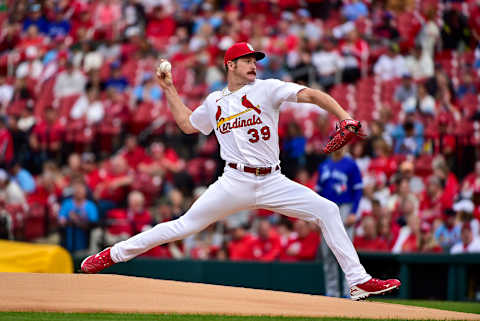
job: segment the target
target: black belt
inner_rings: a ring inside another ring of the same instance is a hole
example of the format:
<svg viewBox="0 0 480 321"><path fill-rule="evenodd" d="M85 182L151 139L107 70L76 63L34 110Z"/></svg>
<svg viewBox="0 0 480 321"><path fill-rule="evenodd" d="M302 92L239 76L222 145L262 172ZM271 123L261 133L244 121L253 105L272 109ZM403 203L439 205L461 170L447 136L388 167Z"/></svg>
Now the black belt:
<svg viewBox="0 0 480 321"><path fill-rule="evenodd" d="M256 175L257 176L261 176L266 175L272 173L272 167L252 167L244 166L243 169L244 172L252 173ZM228 163L228 166L235 169L240 170L239 166L235 163ZM280 167L281 166L277 165L274 170L276 171L280 169Z"/></svg>

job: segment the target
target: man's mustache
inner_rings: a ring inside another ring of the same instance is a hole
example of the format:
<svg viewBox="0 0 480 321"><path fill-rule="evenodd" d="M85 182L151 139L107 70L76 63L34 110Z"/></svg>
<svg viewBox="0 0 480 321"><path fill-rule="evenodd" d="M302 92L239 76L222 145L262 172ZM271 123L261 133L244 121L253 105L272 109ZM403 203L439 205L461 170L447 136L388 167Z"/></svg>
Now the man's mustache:
<svg viewBox="0 0 480 321"><path fill-rule="evenodd" d="M256 75L256 72L255 71L251 71L246 74L251 74Z"/></svg>

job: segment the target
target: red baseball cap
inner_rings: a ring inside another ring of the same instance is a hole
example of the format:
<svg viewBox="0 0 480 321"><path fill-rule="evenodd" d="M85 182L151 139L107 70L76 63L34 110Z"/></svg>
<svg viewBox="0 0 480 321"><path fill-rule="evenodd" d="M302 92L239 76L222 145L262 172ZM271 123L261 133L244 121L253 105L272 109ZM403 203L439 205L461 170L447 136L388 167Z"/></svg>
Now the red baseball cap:
<svg viewBox="0 0 480 321"><path fill-rule="evenodd" d="M253 54L257 61L262 59L266 56L263 52L257 51L254 50L252 46L248 43L244 42L238 42L240 43L236 43L227 49L227 50L224 57L224 65L227 65L227 62L246 55Z"/></svg>

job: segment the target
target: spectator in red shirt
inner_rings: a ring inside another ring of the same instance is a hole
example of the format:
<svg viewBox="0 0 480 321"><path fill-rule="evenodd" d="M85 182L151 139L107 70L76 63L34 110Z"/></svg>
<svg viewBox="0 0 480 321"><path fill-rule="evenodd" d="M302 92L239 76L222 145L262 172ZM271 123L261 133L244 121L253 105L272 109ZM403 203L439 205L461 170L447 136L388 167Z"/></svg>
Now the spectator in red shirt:
<svg viewBox="0 0 480 321"><path fill-rule="evenodd" d="M36 204L33 206L41 206L47 208L47 210L51 212L53 218L58 211L59 207L59 201L62 196L62 191L59 179L61 176L57 167L54 162L45 162L44 167L43 174L36 177L36 188L34 192L28 196L28 201L29 205Z"/></svg>
<svg viewBox="0 0 480 321"><path fill-rule="evenodd" d="M39 52L43 52L44 47L46 42L44 37L43 36L39 34L37 26L33 25L32 25L28 27L28 28L25 36L16 47L20 52L24 52L27 48L31 46L36 48Z"/></svg>
<svg viewBox="0 0 480 321"><path fill-rule="evenodd" d="M6 125L6 117L0 114L0 167L7 168L12 164L14 156L14 151L13 140L11 135Z"/></svg>
<svg viewBox="0 0 480 321"><path fill-rule="evenodd" d="M7 24L9 23L5 23L2 25L2 29L0 33L0 52L3 52L7 50L11 50L11 49L16 47L20 40L20 25L17 23Z"/></svg>
<svg viewBox="0 0 480 321"><path fill-rule="evenodd" d="M127 163L129 167L136 170L139 164L143 162L148 158L143 147L139 146L137 141L137 137L133 135L128 135L125 141L125 148L119 154L124 158Z"/></svg>
<svg viewBox="0 0 480 321"><path fill-rule="evenodd" d="M310 224L306 222L301 220L297 220L294 224L294 229L298 236L290 240L283 249L283 252L281 253L280 260L285 261L303 261L314 260L317 252L318 247L320 242L320 238L318 232L312 228Z"/></svg>
<svg viewBox="0 0 480 321"><path fill-rule="evenodd" d="M80 40L82 40L82 35L87 33L87 31L93 30L93 24L92 13L86 8L80 11L75 17L72 23L72 26L70 30L70 35L75 43Z"/></svg>
<svg viewBox="0 0 480 321"><path fill-rule="evenodd" d="M42 153L46 155L48 159L58 159L60 156L62 140L65 132L65 125L61 119L57 118L57 112L53 107L49 106L45 112L45 119L36 124L30 137L30 145L33 151L33 152Z"/></svg>
<svg viewBox="0 0 480 321"><path fill-rule="evenodd" d="M109 0L102 0L97 6L94 15L94 22L96 29L101 30L107 37L105 38L112 38L112 33L115 28L119 26L122 20L121 8L121 4L117 1Z"/></svg>
<svg viewBox="0 0 480 321"><path fill-rule="evenodd" d="M253 256L252 252L254 243L256 242L255 238L250 234L249 234L243 226L239 226L232 229L232 239L227 246L230 260L236 261L247 260L252 260Z"/></svg>
<svg viewBox="0 0 480 321"><path fill-rule="evenodd" d="M281 242L280 237L268 220L264 219L259 222L258 229L258 237L253 245L253 256L255 260L264 261L272 261L276 259L280 254L281 250Z"/></svg>
<svg viewBox="0 0 480 321"><path fill-rule="evenodd" d="M428 178L427 186L425 191L422 195L420 201L420 214L423 220L426 220L431 223L436 219L440 218L444 210L451 207L452 201L450 197L443 188L441 180L438 176L433 175Z"/></svg>
<svg viewBox="0 0 480 321"><path fill-rule="evenodd" d="M378 224L378 233L379 237L385 241L387 245L389 250L392 248L397 238L399 233L400 227L396 222L392 222L391 217L388 215L379 219Z"/></svg>
<svg viewBox="0 0 480 321"><path fill-rule="evenodd" d="M385 174L388 178L397 171L397 163L391 155L391 147L383 139L379 138L373 144L374 151L375 157L371 161L368 170L370 172L380 172Z"/></svg>
<svg viewBox="0 0 480 321"><path fill-rule="evenodd" d="M388 251L388 246L385 240L377 236L377 225L375 219L371 216L367 216L362 219L362 226L364 234L363 236L356 236L353 243L356 249L360 251Z"/></svg>
<svg viewBox="0 0 480 321"><path fill-rule="evenodd" d="M155 41L168 41L166 40L175 33L176 23L172 16L167 12L166 12L162 6L156 6L153 10L151 18L148 21L146 28L146 37Z"/></svg>
<svg viewBox="0 0 480 321"><path fill-rule="evenodd" d="M365 69L367 65L369 54L369 47L366 41L359 37L358 31L354 29L347 34L345 40L340 45L340 51L343 57L344 64L344 68L342 72L342 82L352 83L356 82L361 76L361 71Z"/></svg>
<svg viewBox="0 0 480 321"><path fill-rule="evenodd" d="M152 175L158 175L162 176L167 175L167 179L171 179L172 174L179 172L185 168L185 164L184 160L179 157L175 151L171 148L165 148L164 144L160 142L154 142L150 147L151 157L145 157L142 162L138 167L139 171Z"/></svg>
<svg viewBox="0 0 480 321"><path fill-rule="evenodd" d="M125 199L130 186L132 183L134 178L125 160L122 156L116 156L111 161L108 168L100 170L98 176L98 182L95 187L94 194L95 198L100 201L98 203L101 217L105 217L107 211L121 205Z"/></svg>
<svg viewBox="0 0 480 321"><path fill-rule="evenodd" d="M433 165L434 174L440 178L442 183L444 193L443 191L442 201L445 207L452 207L454 199L459 191L459 184L457 179L454 173L450 171L450 170L444 157L440 155L433 160Z"/></svg>

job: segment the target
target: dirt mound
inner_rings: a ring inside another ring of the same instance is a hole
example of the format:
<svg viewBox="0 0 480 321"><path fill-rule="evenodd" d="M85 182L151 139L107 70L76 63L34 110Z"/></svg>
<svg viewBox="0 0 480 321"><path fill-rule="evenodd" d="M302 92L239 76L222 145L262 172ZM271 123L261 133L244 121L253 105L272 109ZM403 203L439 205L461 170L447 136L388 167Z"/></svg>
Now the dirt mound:
<svg viewBox="0 0 480 321"><path fill-rule="evenodd" d="M52 274L0 273L0 311L41 311L64 312L106 312L151 313L184 313L250 315L277 315L290 316L380 318L459 320L480 320L478 315L399 305L374 302L355 302L348 300L301 294L192 283L159 280L113 275Z"/></svg>

